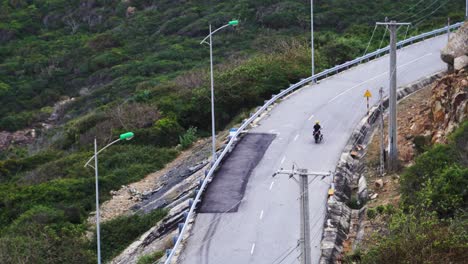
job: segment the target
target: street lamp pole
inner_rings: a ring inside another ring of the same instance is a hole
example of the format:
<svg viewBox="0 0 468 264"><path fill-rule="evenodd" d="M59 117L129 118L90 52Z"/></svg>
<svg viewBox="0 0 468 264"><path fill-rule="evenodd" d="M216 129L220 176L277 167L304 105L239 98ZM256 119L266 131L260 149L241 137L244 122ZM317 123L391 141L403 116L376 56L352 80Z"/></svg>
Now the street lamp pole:
<svg viewBox="0 0 468 264"><path fill-rule="evenodd" d="M98 173L98 169L97 144L97 140L95 136L94 143L94 157L95 163L94 167L95 171L95 194L96 202L95 200L96 206L96 226L97 246L97 252L98 264L101 264L101 257L100 236L100 220L99 199L99 194Z"/></svg>
<svg viewBox="0 0 468 264"><path fill-rule="evenodd" d="M96 227L97 249L97 264L101 264L101 257L100 234L100 220L99 199L99 195L98 172L98 154L110 146L122 140L129 140L134 137L134 133L130 132L126 132L128 133L121 134L118 139L113 141L98 151L97 148L97 138L94 139L94 155L88 160L84 166L85 167L89 166L90 167L94 167L90 163L94 158L95 181L96 213Z"/></svg>
<svg viewBox="0 0 468 264"><path fill-rule="evenodd" d="M212 40L211 23L209 26L209 38L210 46L209 44L210 52L210 71L211 91L211 106L212 136L212 151L213 165L216 160L216 149L215 145L216 143L215 136L216 138L215 131L215 122L214 101L214 82L213 65L212 44Z"/></svg>
<svg viewBox="0 0 468 264"><path fill-rule="evenodd" d="M212 153L213 165L216 160L216 144L215 123L214 100L214 84L213 61L212 38L213 34L222 29L229 26L234 26L238 25L238 20L233 20L228 23L229 24L224 25L217 29L213 31L212 32L211 25L210 23L209 28L209 35L203 39L200 43L201 44L205 43L209 45L210 49L210 72L211 92L211 106L212 140ZM206 42L208 38L209 42Z"/></svg>
<svg viewBox="0 0 468 264"><path fill-rule="evenodd" d="M311 66L312 76L313 76L315 72L314 65L314 38L313 15L313 0L311 0L311 7L310 11L311 21Z"/></svg>

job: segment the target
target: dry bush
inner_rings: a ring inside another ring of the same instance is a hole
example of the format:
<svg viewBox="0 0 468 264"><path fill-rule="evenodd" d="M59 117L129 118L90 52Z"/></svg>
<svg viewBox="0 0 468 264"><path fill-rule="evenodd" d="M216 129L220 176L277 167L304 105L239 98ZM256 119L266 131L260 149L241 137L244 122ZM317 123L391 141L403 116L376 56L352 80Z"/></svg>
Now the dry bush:
<svg viewBox="0 0 468 264"><path fill-rule="evenodd" d="M144 128L152 126L154 122L160 119L161 115L159 111L156 108L149 105L138 103L131 103L127 104L121 104L105 112L106 120L99 123L93 128L85 132L80 135L79 144L84 145L92 143L95 137L105 140L106 142L112 140L114 136L114 131L123 129L129 131L140 128Z"/></svg>
<svg viewBox="0 0 468 264"><path fill-rule="evenodd" d="M113 109L108 112L109 117L111 118L111 122L117 126L119 126L122 128L129 129L142 128L151 126L156 120L160 119L161 115L156 108L149 105L137 103L126 104L120 105Z"/></svg>

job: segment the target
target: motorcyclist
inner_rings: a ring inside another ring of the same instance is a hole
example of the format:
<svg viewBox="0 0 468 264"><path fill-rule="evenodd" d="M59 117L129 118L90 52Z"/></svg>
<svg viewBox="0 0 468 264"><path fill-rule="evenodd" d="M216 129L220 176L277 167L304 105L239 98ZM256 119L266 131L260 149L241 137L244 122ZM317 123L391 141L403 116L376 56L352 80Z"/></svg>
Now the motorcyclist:
<svg viewBox="0 0 468 264"><path fill-rule="evenodd" d="M314 131L314 135L318 132L320 132L321 128L319 121L316 121L315 125L313 127Z"/></svg>
<svg viewBox="0 0 468 264"><path fill-rule="evenodd" d="M316 143L319 143L322 139L321 131L321 127L319 121L316 121L316 122L313 128L314 128L314 130L313 135Z"/></svg>

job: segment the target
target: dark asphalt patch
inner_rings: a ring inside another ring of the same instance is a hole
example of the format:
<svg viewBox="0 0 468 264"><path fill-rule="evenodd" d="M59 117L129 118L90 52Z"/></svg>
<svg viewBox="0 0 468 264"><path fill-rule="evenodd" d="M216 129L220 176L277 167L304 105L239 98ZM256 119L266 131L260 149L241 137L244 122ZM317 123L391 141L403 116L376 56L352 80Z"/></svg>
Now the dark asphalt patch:
<svg viewBox="0 0 468 264"><path fill-rule="evenodd" d="M275 134L257 133L247 133L238 143L235 149L224 162L219 170L215 174L205 193L198 211L200 213L213 213L236 212L244 195L247 183L253 170L260 161L269 146L276 136Z"/></svg>

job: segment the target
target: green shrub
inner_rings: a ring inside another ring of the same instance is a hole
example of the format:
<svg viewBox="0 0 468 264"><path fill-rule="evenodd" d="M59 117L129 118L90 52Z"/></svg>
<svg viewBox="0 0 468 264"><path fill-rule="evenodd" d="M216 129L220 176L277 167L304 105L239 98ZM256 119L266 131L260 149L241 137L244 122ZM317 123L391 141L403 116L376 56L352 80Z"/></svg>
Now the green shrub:
<svg viewBox="0 0 468 264"><path fill-rule="evenodd" d="M67 219L63 211L43 206L36 206L26 212L3 231L0 237L0 263L93 263L95 259L92 251L88 250L89 245L83 236L85 229L83 225L74 225L67 221Z"/></svg>
<svg viewBox="0 0 468 264"><path fill-rule="evenodd" d="M153 264L157 261L163 256L164 256L164 252L162 251L158 251L148 255L145 255L139 258L137 264Z"/></svg>
<svg viewBox="0 0 468 264"><path fill-rule="evenodd" d="M429 138L424 136L418 135L419 136L415 136L413 140L415 151L416 149L416 153L420 154L427 150L428 146L429 146L430 142Z"/></svg>
<svg viewBox="0 0 468 264"><path fill-rule="evenodd" d="M4 117L0 119L0 130L15 131L31 125L36 119L37 118L37 114L30 112L22 112L18 114L12 114Z"/></svg>
<svg viewBox="0 0 468 264"><path fill-rule="evenodd" d="M186 149L192 146L193 142L195 142L197 138L196 133L197 133L197 129L194 127L190 127L184 134L179 137L179 141L182 147L182 149Z"/></svg>
<svg viewBox="0 0 468 264"><path fill-rule="evenodd" d="M411 214L407 215L399 213L393 216L391 220L389 233L384 236L378 236L375 241L363 256L361 256L361 263L367 263L371 264L378 263L462 263L468 257L466 243L468 240L468 227L466 221L461 220L443 221L439 220L433 216L417 218Z"/></svg>
<svg viewBox="0 0 468 264"><path fill-rule="evenodd" d="M447 167L454 163L457 157L455 151L450 146L442 145L436 145L427 152L422 154L416 158L414 165L408 168L403 174L401 178L401 189L403 201L411 205L412 201L416 201L416 193L422 189L426 180L433 178Z"/></svg>
<svg viewBox="0 0 468 264"><path fill-rule="evenodd" d="M395 207L391 204L387 204L385 207L385 208L384 212L389 215L391 215L395 213L396 211Z"/></svg>
<svg viewBox="0 0 468 264"><path fill-rule="evenodd" d="M385 210L385 206L381 205L380 205L376 207L376 210L378 214L383 214L384 210Z"/></svg>
<svg viewBox="0 0 468 264"><path fill-rule="evenodd" d="M466 142L468 126L466 121L451 137L449 145L436 145L416 158L415 164L407 169L403 175L401 180L402 202L405 207L415 206L419 212L423 213L427 211L431 212L434 211L438 213L440 217L452 217L459 210L463 210L468 203L468 194L464 186L468 186L468 170L465 164L466 156L468 152L466 148Z"/></svg>
<svg viewBox="0 0 468 264"><path fill-rule="evenodd" d="M376 209L372 208L368 208L367 211L367 218L370 220L376 219L375 218L377 214L376 211Z"/></svg>
<svg viewBox="0 0 468 264"><path fill-rule="evenodd" d="M361 209L363 205L361 203L360 205L359 199L357 199L354 195L346 204L352 209L358 210L356 209Z"/></svg>
<svg viewBox="0 0 468 264"><path fill-rule="evenodd" d="M145 215L141 215L121 216L103 223L101 226L101 234L102 256L103 260L109 260L118 254L123 250L137 238L160 221L168 212L164 210L155 210L150 213ZM96 242L96 237L94 237L94 244L93 249L95 248Z"/></svg>

